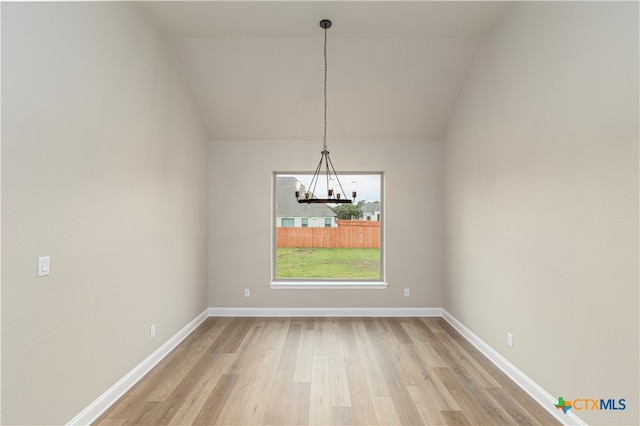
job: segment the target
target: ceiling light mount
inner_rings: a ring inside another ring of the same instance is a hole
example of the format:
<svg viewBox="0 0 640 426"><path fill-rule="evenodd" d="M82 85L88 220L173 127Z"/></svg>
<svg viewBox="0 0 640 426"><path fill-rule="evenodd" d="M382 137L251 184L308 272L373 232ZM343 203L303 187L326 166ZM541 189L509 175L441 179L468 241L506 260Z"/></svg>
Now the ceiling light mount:
<svg viewBox="0 0 640 426"><path fill-rule="evenodd" d="M322 19L319 24L324 31L324 119L323 148L320 161L317 166L309 186L305 188L304 196L301 199L301 182L296 182L295 196L299 203L326 203L330 204L353 203L352 199L348 199L329 156L329 152L327 148L327 44L327 30L332 26L332 22L327 19ZM326 176L326 180L327 198L316 198L315 193L316 187L322 173ZM352 184L352 198L356 198L357 185L355 181Z"/></svg>
<svg viewBox="0 0 640 426"><path fill-rule="evenodd" d="M324 19L320 21L320 27L326 30L327 29L331 28L332 24L332 22L331 21L327 19Z"/></svg>

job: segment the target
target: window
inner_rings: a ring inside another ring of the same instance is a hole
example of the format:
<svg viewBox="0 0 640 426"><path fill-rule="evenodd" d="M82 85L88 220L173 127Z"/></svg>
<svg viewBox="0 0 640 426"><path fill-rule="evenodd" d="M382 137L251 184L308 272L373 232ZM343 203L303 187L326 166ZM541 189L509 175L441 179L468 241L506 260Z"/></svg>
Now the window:
<svg viewBox="0 0 640 426"><path fill-rule="evenodd" d="M298 180L303 186L310 182L313 173L290 174L274 173L274 204L273 287L280 288L296 285L302 287L325 286L369 288L384 288L383 247L382 222L374 222L376 217L379 221L382 205L383 184L382 173L340 174L339 179L344 187L350 190L352 181L358 182L358 192L353 204L299 204L295 197L295 185ZM326 192L326 188L320 188L321 182L315 190L319 197Z"/></svg>
<svg viewBox="0 0 640 426"><path fill-rule="evenodd" d="M295 220L292 218L282 218L281 221L281 226L284 227L294 227L295 225Z"/></svg>

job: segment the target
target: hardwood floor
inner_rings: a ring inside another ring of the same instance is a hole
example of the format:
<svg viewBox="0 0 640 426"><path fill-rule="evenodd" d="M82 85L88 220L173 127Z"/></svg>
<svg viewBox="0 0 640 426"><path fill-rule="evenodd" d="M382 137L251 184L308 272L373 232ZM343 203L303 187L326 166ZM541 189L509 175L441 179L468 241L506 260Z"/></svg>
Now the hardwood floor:
<svg viewBox="0 0 640 426"><path fill-rule="evenodd" d="M556 420L501 372L441 318L209 318L157 366L96 421L98 425L136 424L305 425L423 425L559 424Z"/></svg>

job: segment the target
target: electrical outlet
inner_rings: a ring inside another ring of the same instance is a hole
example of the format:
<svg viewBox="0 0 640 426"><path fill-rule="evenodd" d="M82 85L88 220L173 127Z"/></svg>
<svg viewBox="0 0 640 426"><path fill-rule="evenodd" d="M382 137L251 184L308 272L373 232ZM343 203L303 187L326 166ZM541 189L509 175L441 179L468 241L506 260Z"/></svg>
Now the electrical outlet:
<svg viewBox="0 0 640 426"><path fill-rule="evenodd" d="M508 332L507 335L507 344L509 347L513 347L514 345L514 337L512 333Z"/></svg>
<svg viewBox="0 0 640 426"><path fill-rule="evenodd" d="M150 338L154 338L156 335L156 325L154 324L155 325L151 325L150 330Z"/></svg>
<svg viewBox="0 0 640 426"><path fill-rule="evenodd" d="M244 291L244 295L245 297L249 297L251 296L251 292L250 289L245 289Z"/></svg>
<svg viewBox="0 0 640 426"><path fill-rule="evenodd" d="M410 295L410 289L406 288L404 290L404 297L409 297Z"/></svg>

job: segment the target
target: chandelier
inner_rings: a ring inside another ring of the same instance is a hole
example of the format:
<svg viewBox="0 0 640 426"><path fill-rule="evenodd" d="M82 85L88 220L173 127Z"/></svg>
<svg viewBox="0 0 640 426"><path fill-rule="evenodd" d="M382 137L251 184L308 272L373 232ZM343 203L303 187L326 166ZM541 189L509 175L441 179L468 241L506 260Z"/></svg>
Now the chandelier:
<svg viewBox="0 0 640 426"><path fill-rule="evenodd" d="M327 148L327 46L327 30L333 25L330 20L325 19L320 21L320 26L324 31L324 119L323 150L321 153L321 157L310 183L305 189L304 194L301 194L301 183L297 180L295 194L298 203L327 203L331 204L338 203L352 203L356 196L357 186L356 181L352 182L351 193L353 199L348 199L332 163L330 157L330 153ZM316 198L316 187L321 177L326 180L327 198Z"/></svg>

